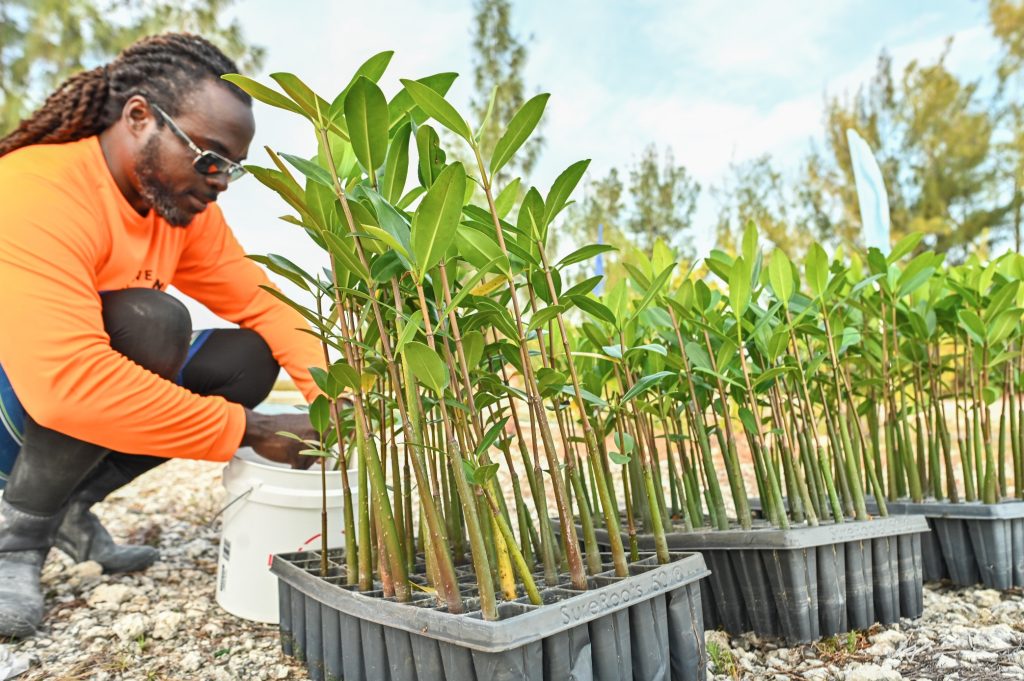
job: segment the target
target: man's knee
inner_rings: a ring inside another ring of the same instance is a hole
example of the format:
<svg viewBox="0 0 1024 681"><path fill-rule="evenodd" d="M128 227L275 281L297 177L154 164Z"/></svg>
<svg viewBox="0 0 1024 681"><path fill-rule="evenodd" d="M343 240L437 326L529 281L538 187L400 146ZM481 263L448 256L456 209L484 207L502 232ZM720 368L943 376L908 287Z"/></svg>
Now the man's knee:
<svg viewBox="0 0 1024 681"><path fill-rule="evenodd" d="M180 371L187 355L192 330L190 314L184 304L168 294L156 290L135 288L109 292L102 295L104 327L111 339L111 347L142 366L167 379L171 379Z"/></svg>
<svg viewBox="0 0 1024 681"><path fill-rule="evenodd" d="M252 408L262 402L271 391L280 371L280 367L266 342L257 332L247 329L215 329L183 369L183 386L201 395L220 395L233 402Z"/></svg>

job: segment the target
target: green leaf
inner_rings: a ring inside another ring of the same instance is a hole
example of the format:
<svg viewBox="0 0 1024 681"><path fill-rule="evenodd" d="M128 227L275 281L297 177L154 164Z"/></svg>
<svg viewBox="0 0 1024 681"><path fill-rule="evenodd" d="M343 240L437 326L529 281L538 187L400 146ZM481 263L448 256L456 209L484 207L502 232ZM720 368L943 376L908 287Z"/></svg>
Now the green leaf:
<svg viewBox="0 0 1024 681"><path fill-rule="evenodd" d="M499 468L499 463L495 462L478 467L474 476L476 484L480 485L484 485L486 484L495 477Z"/></svg>
<svg viewBox="0 0 1024 681"><path fill-rule="evenodd" d="M608 307L596 300L585 295L577 295L565 297L570 303L595 319L606 322L614 326L616 323L616 319L613 313Z"/></svg>
<svg viewBox="0 0 1024 681"><path fill-rule="evenodd" d="M278 255L272 254L265 256L251 255L246 257L265 266L273 272L287 279L307 292L311 291L309 282L312 281L312 277L307 273L288 259Z"/></svg>
<svg viewBox="0 0 1024 681"><path fill-rule="evenodd" d="M322 436L330 427L330 403L328 398L323 395L318 395L309 406L309 415L310 421L316 431Z"/></svg>
<svg viewBox="0 0 1024 681"><path fill-rule="evenodd" d="M549 95L540 93L524 103L511 119L505 132L495 145L490 164L490 172L492 177L509 162L519 148L525 143L536 127L543 114Z"/></svg>
<svg viewBox="0 0 1024 681"><path fill-rule="evenodd" d="M307 115L314 122L324 122L328 120L330 105L322 98L315 94L313 90L294 74L282 72L269 74L271 78L277 82L285 92Z"/></svg>
<svg viewBox="0 0 1024 681"><path fill-rule="evenodd" d="M472 144L472 131L467 123L451 104L446 101L443 96L436 92L427 85L413 80L402 79L401 82L416 104L429 116L435 119L442 125Z"/></svg>
<svg viewBox="0 0 1024 681"><path fill-rule="evenodd" d="M1002 312L992 319L986 329L986 337L990 345L994 345L1003 341L1017 328L1021 320L1021 310L1018 308L1012 308Z"/></svg>
<svg viewBox="0 0 1024 681"><path fill-rule="evenodd" d="M497 260L488 263L485 267L480 269L466 282L461 285L458 293L452 299L451 303L445 307L443 312L442 317L447 317L450 312L457 308L466 297L471 294L473 289L491 270L497 264Z"/></svg>
<svg viewBox="0 0 1024 681"><path fill-rule="evenodd" d="M746 431L752 435L756 435L758 431L757 421L753 413L747 407L740 407L738 415Z"/></svg>
<svg viewBox="0 0 1024 681"><path fill-rule="evenodd" d="M331 399L337 398L341 391L342 387L337 381L333 379L327 371L320 367L315 366L309 368L310 375L320 390Z"/></svg>
<svg viewBox="0 0 1024 681"><path fill-rule="evenodd" d="M753 382L753 387L755 390L761 386L770 382L780 376L793 371L793 367L781 366L777 366L768 369L760 374Z"/></svg>
<svg viewBox="0 0 1024 681"><path fill-rule="evenodd" d="M505 426L508 422L510 417L506 416L499 421L493 424L485 433L481 439L474 452L475 456L479 457L485 453L499 438L504 431Z"/></svg>
<svg viewBox="0 0 1024 681"><path fill-rule="evenodd" d="M635 439L628 433L622 433L616 432L613 436L613 441L623 454L630 455L636 450Z"/></svg>
<svg viewBox="0 0 1024 681"><path fill-rule="evenodd" d="M386 70L393 56L394 51L384 51L370 57L356 70L349 82L332 103L330 109L330 116L333 121L339 118L343 112L344 103L348 94L358 80L363 77L374 83L378 82Z"/></svg>
<svg viewBox="0 0 1024 681"><path fill-rule="evenodd" d="M423 318L421 310L416 310L410 317L403 328L395 349L395 353L401 353L405 345L415 337L418 331L422 330L422 320Z"/></svg>
<svg viewBox="0 0 1024 681"><path fill-rule="evenodd" d="M319 183L334 192L334 183L329 171L325 169L315 162L289 154L281 153L280 156L285 159L307 178L311 180Z"/></svg>
<svg viewBox="0 0 1024 681"><path fill-rule="evenodd" d="M571 253L563 258L557 263L556 267L560 269L589 259L606 252L618 250L614 246L603 244L591 244L582 247Z"/></svg>
<svg viewBox="0 0 1024 681"><path fill-rule="evenodd" d="M399 128L392 139L389 146L382 180L380 184L380 192L382 197L391 204L397 203L403 194L407 179L409 167L409 143L411 135L411 125L407 124Z"/></svg>
<svg viewBox="0 0 1024 681"><path fill-rule="evenodd" d="M389 118L392 132L400 125L411 117L416 125L426 120L426 115L419 110L407 90L403 87L389 103ZM421 78L416 80L443 96L447 93L453 83L459 75L453 72L444 72Z"/></svg>
<svg viewBox="0 0 1024 681"><path fill-rule="evenodd" d="M593 291L603 280L603 276L594 276L580 282L566 290L563 294L564 297L570 298L574 296L585 296Z"/></svg>
<svg viewBox="0 0 1024 681"><path fill-rule="evenodd" d="M329 369L329 375L342 386L348 388L354 392L361 392L361 382L359 374L353 367L342 361L338 361L331 365Z"/></svg>
<svg viewBox="0 0 1024 681"><path fill-rule="evenodd" d="M957 314L961 326L968 334L976 344L981 345L985 344L986 334L986 330L982 321L974 311L967 309L960 309Z"/></svg>
<svg viewBox="0 0 1024 681"><path fill-rule="evenodd" d="M488 100L488 104L483 117L474 136L474 140L479 141L490 121L493 111L497 95L498 86L496 85L492 87Z"/></svg>
<svg viewBox="0 0 1024 681"><path fill-rule="evenodd" d="M660 355L664 357L668 357L668 352L665 346L659 344L651 343L628 348L624 354L624 356L628 356L632 353L645 352L652 352Z"/></svg>
<svg viewBox="0 0 1024 681"><path fill-rule="evenodd" d="M384 163L388 149L388 114L386 98L377 85L365 77L359 77L349 91L344 101L345 118L347 123L350 141L357 158L365 171L373 176L378 168Z"/></svg>
<svg viewBox="0 0 1024 681"><path fill-rule="evenodd" d="M527 328L531 331L539 329L564 311L564 306L560 304L546 307L536 312L533 316Z"/></svg>
<svg viewBox="0 0 1024 681"><path fill-rule="evenodd" d="M497 262L500 269L505 272L509 272L509 264L496 241L488 235L474 229L459 229L456 235L455 244L460 256L478 269L487 267L489 263Z"/></svg>
<svg viewBox="0 0 1024 681"><path fill-rule="evenodd" d="M449 375L446 364L437 353L425 344L415 341L408 341L405 346L402 355L416 379L422 384L436 394L441 395L449 382Z"/></svg>
<svg viewBox="0 0 1024 681"><path fill-rule="evenodd" d="M521 179L517 177L512 180L498 195L495 199L495 209L500 220L504 219L512 209L518 196L518 192L521 184Z"/></svg>
<svg viewBox="0 0 1024 681"><path fill-rule="evenodd" d="M483 357L485 342L482 332L477 330L473 330L464 334L462 341L463 349L468 367L470 371L478 367Z"/></svg>
<svg viewBox="0 0 1024 681"><path fill-rule="evenodd" d="M221 78L235 85L257 100L274 107L290 111L305 116L304 110L287 97L268 87L254 80L239 74L224 74Z"/></svg>
<svg viewBox="0 0 1024 681"><path fill-rule="evenodd" d="M742 242L742 254L745 260L749 263L753 263L756 258L758 247L758 231L756 225L753 220L748 220L743 233Z"/></svg>
<svg viewBox="0 0 1024 681"><path fill-rule="evenodd" d="M822 247L817 243L813 243L807 253L805 260L805 271L809 287L816 298L820 298L826 290L829 270L828 256Z"/></svg>
<svg viewBox="0 0 1024 681"><path fill-rule="evenodd" d="M461 163L456 162L444 169L427 192L414 214L411 227L411 242L418 282L422 282L428 270L434 267L443 258L455 239L464 200L466 183L466 173Z"/></svg>
<svg viewBox="0 0 1024 681"><path fill-rule="evenodd" d="M775 296L787 310L796 287L793 266L785 252L777 248L771 254L768 271L770 285Z"/></svg>
<svg viewBox="0 0 1024 681"><path fill-rule="evenodd" d="M661 292L671 276L677 264L672 263L661 272L654 280L647 289L644 296L636 306L633 313L629 319L630 321L637 318L651 303Z"/></svg>
<svg viewBox="0 0 1024 681"><path fill-rule="evenodd" d="M631 460L631 456L623 455L616 451L609 450L608 455L612 462L619 465L623 465L627 464Z"/></svg>
<svg viewBox="0 0 1024 681"><path fill-rule="evenodd" d="M918 245L924 236L924 232L914 232L901 239L892 249L887 259L888 264L895 263L905 255L913 251Z"/></svg>
<svg viewBox="0 0 1024 681"><path fill-rule="evenodd" d="M662 371L641 378L624 394L620 401L621 404L625 404L644 392L650 389L667 378L677 376L676 372Z"/></svg>
<svg viewBox="0 0 1024 681"><path fill-rule="evenodd" d="M542 233L546 237L546 230L554 218L566 205L572 192L582 178L591 161L586 158L571 165L557 177L544 203Z"/></svg>
<svg viewBox="0 0 1024 681"><path fill-rule="evenodd" d="M896 297L901 298L911 294L925 284L932 276L936 269L934 265L935 257L933 253L925 252L914 258L906 267L897 280L897 288Z"/></svg>
<svg viewBox="0 0 1024 681"><path fill-rule="evenodd" d="M692 341L685 344L685 351L690 363L695 367L703 369L709 372L713 371L711 360L705 348L695 342Z"/></svg>
<svg viewBox="0 0 1024 681"><path fill-rule="evenodd" d="M440 140L436 131L431 126L425 125L419 128L416 133L416 141L418 157L418 171L420 182L424 187L429 188L444 167L445 153L440 147Z"/></svg>
<svg viewBox="0 0 1024 681"><path fill-rule="evenodd" d="M728 280L729 298L732 314L738 320L744 315L751 301L751 274L747 263L741 255L735 259Z"/></svg>
<svg viewBox="0 0 1024 681"><path fill-rule="evenodd" d="M581 387L580 396L583 400L592 404L600 408L605 408L609 405L603 400L586 389ZM572 385L565 385L562 389L562 393L575 397L576 393Z"/></svg>

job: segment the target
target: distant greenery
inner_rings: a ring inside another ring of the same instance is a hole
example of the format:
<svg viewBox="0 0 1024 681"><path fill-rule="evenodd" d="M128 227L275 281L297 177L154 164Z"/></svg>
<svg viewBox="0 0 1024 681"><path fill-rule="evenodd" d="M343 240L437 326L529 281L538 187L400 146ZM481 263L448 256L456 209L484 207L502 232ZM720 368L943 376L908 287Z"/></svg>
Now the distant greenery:
<svg viewBox="0 0 1024 681"><path fill-rule="evenodd" d="M76 72L108 62L124 48L143 36L170 31L187 31L203 35L239 63L241 72L259 70L265 56L264 48L247 45L238 20L227 22L223 15L233 0L0 0L0 137L10 132L20 120L41 104L58 85Z"/></svg>

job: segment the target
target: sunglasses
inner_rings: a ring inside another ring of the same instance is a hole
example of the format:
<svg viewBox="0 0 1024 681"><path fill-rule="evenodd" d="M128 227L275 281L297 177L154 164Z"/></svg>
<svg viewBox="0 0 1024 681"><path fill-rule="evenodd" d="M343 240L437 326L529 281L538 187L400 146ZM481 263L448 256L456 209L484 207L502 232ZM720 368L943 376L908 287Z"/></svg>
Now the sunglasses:
<svg viewBox="0 0 1024 681"><path fill-rule="evenodd" d="M229 182L239 179L247 172L243 166L213 151L201 149L186 135L170 116L154 103L150 102L149 106L159 114L166 122L173 133L183 141L196 156L192 163L195 170L202 175L226 174Z"/></svg>

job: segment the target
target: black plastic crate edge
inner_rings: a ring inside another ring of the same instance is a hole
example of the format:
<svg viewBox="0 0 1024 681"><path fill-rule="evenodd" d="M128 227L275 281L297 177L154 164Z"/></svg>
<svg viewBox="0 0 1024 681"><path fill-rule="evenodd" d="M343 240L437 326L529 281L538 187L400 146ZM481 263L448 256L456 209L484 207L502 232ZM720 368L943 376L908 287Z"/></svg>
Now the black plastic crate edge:
<svg viewBox="0 0 1024 681"><path fill-rule="evenodd" d="M700 553L687 553L677 560L640 574L632 575L615 583L584 592L562 603L542 606L507 621L490 622L461 615L453 615L370 597L328 583L289 562L298 554L275 555L270 571L295 590L350 616L483 652L500 652L523 646L696 582L710 574Z"/></svg>
<svg viewBox="0 0 1024 681"><path fill-rule="evenodd" d="M770 528L745 530L738 529L707 531L672 532L665 534L670 551L698 551L712 549L760 550L764 549L781 550L814 548L827 545L885 537L929 532L930 529L923 515L898 515L864 521L849 521L839 524L823 524L816 527L805 526L786 529ZM639 549L650 549L655 545L651 534L637 534L636 538ZM608 545L608 532L602 529L594 529L599 544ZM624 541L629 539L624 533Z"/></svg>

